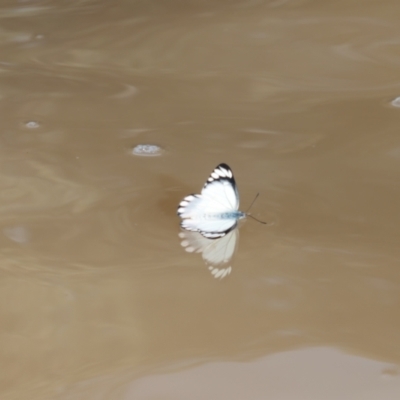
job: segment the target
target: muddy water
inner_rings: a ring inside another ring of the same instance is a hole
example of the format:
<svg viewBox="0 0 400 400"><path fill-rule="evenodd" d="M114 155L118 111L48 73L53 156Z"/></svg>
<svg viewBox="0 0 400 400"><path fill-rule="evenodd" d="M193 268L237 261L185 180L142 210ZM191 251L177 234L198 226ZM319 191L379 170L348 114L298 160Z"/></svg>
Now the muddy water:
<svg viewBox="0 0 400 400"><path fill-rule="evenodd" d="M400 110L392 101L400 95L399 20L400 9L396 1L197 1L2 1L0 5L0 244L0 396L2 400L143 399L394 399L400 395L400 212ZM200 254L189 254L181 247L176 206L183 196L200 190L210 171L222 161L234 168L244 210L257 192L262 193L251 211L269 224L265 226L248 219L241 227L238 251L232 260L232 271L225 279L213 279ZM161 147L158 156L135 155L131 150L142 143Z"/></svg>

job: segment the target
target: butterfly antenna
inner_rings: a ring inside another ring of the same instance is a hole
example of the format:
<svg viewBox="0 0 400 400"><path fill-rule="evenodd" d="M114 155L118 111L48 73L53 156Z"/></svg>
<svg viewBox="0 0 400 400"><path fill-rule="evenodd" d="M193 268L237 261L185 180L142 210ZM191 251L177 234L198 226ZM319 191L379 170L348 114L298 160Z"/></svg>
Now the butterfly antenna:
<svg viewBox="0 0 400 400"><path fill-rule="evenodd" d="M246 211L246 215L251 208L255 202L259 195L259 193L257 193L255 197Z"/></svg>
<svg viewBox="0 0 400 400"><path fill-rule="evenodd" d="M247 216L253 219L262 224L267 224L267 222L262 221L256 218L249 214L246 214Z"/></svg>
<svg viewBox="0 0 400 400"><path fill-rule="evenodd" d="M258 192L250 205L247 210L245 214L249 217L255 220L260 223L264 224L268 224L267 223L256 218L249 214L248 212L255 202L259 195L259 194Z"/></svg>

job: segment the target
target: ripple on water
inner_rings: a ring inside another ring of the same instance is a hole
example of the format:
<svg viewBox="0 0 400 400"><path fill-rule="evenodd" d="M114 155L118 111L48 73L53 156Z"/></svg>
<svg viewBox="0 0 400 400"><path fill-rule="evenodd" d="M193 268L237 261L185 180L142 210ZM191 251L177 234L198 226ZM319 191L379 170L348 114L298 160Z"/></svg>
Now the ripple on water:
<svg viewBox="0 0 400 400"><path fill-rule="evenodd" d="M391 101L391 105L395 107L400 107L400 97L396 97L395 99Z"/></svg>
<svg viewBox="0 0 400 400"><path fill-rule="evenodd" d="M7 227L3 229L3 231L4 235L13 241L21 244L29 242L30 236L29 232L26 227L22 226L13 226L11 227Z"/></svg>
<svg viewBox="0 0 400 400"><path fill-rule="evenodd" d="M162 154L163 150L160 146L152 144L137 144L132 150L132 154L138 156L158 156Z"/></svg>
<svg viewBox="0 0 400 400"><path fill-rule="evenodd" d="M36 129L40 127L40 126L39 122L35 121L29 121L24 123L24 126L29 129Z"/></svg>

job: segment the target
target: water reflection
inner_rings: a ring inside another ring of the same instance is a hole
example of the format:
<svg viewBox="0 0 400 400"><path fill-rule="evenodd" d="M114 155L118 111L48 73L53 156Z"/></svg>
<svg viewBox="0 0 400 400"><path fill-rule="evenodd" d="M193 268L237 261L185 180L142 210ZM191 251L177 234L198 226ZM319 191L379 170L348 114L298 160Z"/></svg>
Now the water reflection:
<svg viewBox="0 0 400 400"><path fill-rule="evenodd" d="M232 258L238 246L239 230L236 228L221 238L213 239L206 238L197 232L185 231L180 232L179 236L182 240L181 244L188 253L202 253L202 257L213 277L216 278L223 279L231 273L232 269Z"/></svg>

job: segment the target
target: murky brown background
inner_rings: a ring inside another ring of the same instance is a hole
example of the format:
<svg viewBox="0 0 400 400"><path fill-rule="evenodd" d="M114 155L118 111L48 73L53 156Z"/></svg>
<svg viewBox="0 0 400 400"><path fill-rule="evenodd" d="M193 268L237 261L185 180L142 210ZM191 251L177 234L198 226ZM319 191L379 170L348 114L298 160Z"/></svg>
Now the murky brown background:
<svg viewBox="0 0 400 400"><path fill-rule="evenodd" d="M400 4L394 0L264 0L84 0L0 1L0 399L111 400L255 400L396 399L400 394L400 109L391 103L400 93ZM223 280L212 279L199 254L187 254L180 245L176 206L183 196L200 190L211 170L222 161L234 169L244 211L257 192L261 193L252 212L269 223L265 226L248 219L240 230L240 243L231 275ZM164 150L158 158L132 155L132 148L139 144L156 144Z"/></svg>

